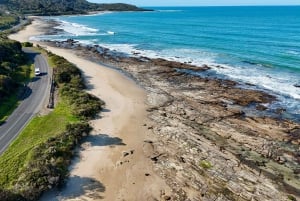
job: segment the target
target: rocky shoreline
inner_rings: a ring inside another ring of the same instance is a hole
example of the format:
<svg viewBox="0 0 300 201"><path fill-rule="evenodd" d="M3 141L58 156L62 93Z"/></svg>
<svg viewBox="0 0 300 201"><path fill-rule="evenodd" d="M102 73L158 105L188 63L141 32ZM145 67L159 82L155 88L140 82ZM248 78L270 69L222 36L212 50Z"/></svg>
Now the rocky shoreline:
<svg viewBox="0 0 300 201"><path fill-rule="evenodd" d="M268 109L267 104L275 100L274 96L260 91L240 88L238 82L205 76L211 67L205 65L199 67L188 64L160 59L153 59L142 57L128 57L99 46L83 46L72 40L62 42L47 42L48 45L75 50L79 56L116 68L132 78L148 92L148 113L151 123L145 126L155 134L159 140L155 141L148 140L143 143L148 152L149 158L155 165L156 170L166 181L172 190L172 195L165 195L162 191L162 199L169 200L269 200L295 200L300 198L300 152L299 148L300 140L300 123L282 118L283 107L273 111Z"/></svg>

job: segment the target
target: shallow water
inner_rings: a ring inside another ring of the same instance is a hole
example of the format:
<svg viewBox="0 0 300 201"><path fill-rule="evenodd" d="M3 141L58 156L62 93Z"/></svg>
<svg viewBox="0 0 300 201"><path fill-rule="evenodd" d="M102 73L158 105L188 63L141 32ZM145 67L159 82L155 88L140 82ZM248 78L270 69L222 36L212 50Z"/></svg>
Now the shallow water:
<svg viewBox="0 0 300 201"><path fill-rule="evenodd" d="M293 6L276 7L196 7L154 8L156 12L119 12L85 16L62 16L53 18L61 23L56 28L62 30L55 35L38 37L42 39L64 40L71 38L86 44L96 44L131 55L145 56L154 58L161 57L166 59L192 63L197 65L208 64L213 67L214 75L256 85L258 89L264 90L277 96L278 101L272 104L272 108L287 107L287 112L299 119L300 114L300 88L296 87L300 82L300 6Z"/></svg>

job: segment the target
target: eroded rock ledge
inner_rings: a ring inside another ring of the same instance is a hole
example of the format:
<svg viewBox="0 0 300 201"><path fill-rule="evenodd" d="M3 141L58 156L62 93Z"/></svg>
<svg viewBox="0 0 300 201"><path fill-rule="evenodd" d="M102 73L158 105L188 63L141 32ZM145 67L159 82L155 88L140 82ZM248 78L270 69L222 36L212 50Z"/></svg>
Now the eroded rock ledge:
<svg viewBox="0 0 300 201"><path fill-rule="evenodd" d="M280 111L285 110L280 108L275 111L268 111L268 117L265 112L268 108L263 104L274 101L275 97L260 91L239 88L237 82L201 76L201 74L210 69L207 65L199 67L161 59L151 59L143 57L130 58L117 54L99 46L84 47L73 41L68 41L54 44L60 47L76 49L79 55L97 62L101 62L118 68L130 76L148 91L149 117L152 121L152 125L144 125L152 129L158 140L146 140L144 144L150 144L154 149L149 158L155 165L157 171L167 182L174 192L171 196L161 196L170 200L201 200L205 201L216 200L255 200L259 201L268 200L292 200L300 197L300 124L289 120L281 119ZM200 76L196 76L191 72L197 72Z"/></svg>

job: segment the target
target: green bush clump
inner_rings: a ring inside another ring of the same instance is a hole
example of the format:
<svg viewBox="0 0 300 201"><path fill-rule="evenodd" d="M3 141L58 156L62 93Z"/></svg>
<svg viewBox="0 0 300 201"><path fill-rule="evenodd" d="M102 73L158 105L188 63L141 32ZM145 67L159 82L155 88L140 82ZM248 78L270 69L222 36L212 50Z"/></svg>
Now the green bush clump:
<svg viewBox="0 0 300 201"><path fill-rule="evenodd" d="M209 169L213 167L211 163L209 161L203 160L202 161L201 160L199 164L202 168L206 169Z"/></svg>
<svg viewBox="0 0 300 201"><path fill-rule="evenodd" d="M0 187L0 200L3 201L26 201L25 198L24 198L18 194L14 193L10 190L2 189Z"/></svg>
<svg viewBox="0 0 300 201"><path fill-rule="evenodd" d="M65 59L56 55L50 54L52 61L56 67L55 66L54 73L54 79L56 83L60 88L60 94L68 100L73 107L73 114L83 119L90 119L96 116L96 114L102 109L103 104L105 103L98 98L88 93L83 90L85 87L81 72L75 65L69 62Z"/></svg>
<svg viewBox="0 0 300 201"><path fill-rule="evenodd" d="M84 81L82 77L82 75L79 69L73 64L69 62L65 59L62 57L49 53L48 55L50 56L52 61L55 66L54 71L54 79L57 84L68 84L72 86L74 88L80 89L84 89L85 88Z"/></svg>
<svg viewBox="0 0 300 201"><path fill-rule="evenodd" d="M69 85L63 85L61 88L60 92L62 96L67 98L73 107L74 109L72 112L74 115L79 117L82 119L90 119L96 116L98 112L102 109L102 107L104 104L104 102L92 95L85 92L86 91L81 91Z"/></svg>
<svg viewBox="0 0 300 201"><path fill-rule="evenodd" d="M25 47L33 47L33 43L27 42L25 42L21 44Z"/></svg>
<svg viewBox="0 0 300 201"><path fill-rule="evenodd" d="M14 186L14 192L20 195L27 200L37 200L41 194L43 192L54 187L61 185L68 176L68 166L74 154L73 151L74 147L80 142L80 140L90 132L92 128L91 128L87 122L72 124L67 125L66 131L54 138L49 138L46 142L41 144L33 150L32 160L29 163L25 169L21 174L18 180Z"/></svg>

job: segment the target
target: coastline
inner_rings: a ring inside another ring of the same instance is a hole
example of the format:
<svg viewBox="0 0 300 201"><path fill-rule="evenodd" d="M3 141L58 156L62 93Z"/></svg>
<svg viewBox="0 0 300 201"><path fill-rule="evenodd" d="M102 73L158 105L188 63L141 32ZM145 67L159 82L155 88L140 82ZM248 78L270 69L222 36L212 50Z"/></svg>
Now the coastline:
<svg viewBox="0 0 300 201"><path fill-rule="evenodd" d="M40 200L53 200L53 196L56 195L57 200L76 200L81 199L94 200L89 196L102 197L108 200L126 199L131 200L139 198L159 198L161 191L169 191L163 180L159 178L153 170L151 162L144 154L144 140L152 139L151 134L143 125L147 122L145 100L146 96L146 92L132 81L116 71L100 65L78 57L71 51L42 45L45 49L63 57L75 64L81 69L87 82L88 92L100 98L107 103L102 116L95 120L90 121L93 128L92 133L81 146L78 151L79 157L75 159L70 168L70 178L66 183L66 187L61 191L57 191L46 193ZM43 33L45 25L38 20L34 20L32 25L28 26L23 30L9 37L22 42L28 41L29 37ZM93 180L97 180L104 185L92 188ZM129 155L124 157L125 153L130 153ZM149 178L145 174L151 175Z"/></svg>
<svg viewBox="0 0 300 201"><path fill-rule="evenodd" d="M112 110L106 113L104 117L92 123L96 131L104 133L103 129L112 132L112 129L108 126L110 121L114 121L116 126L114 131L118 132L122 123L129 132L133 129L125 126L129 119L136 118L132 123L141 128L134 128L147 135L148 139L135 135L136 139L130 138L138 149L146 152L146 165L140 163L140 167L153 166L172 189L172 199L177 200L190 199L200 197L211 199L219 198L225 200L238 196L245 200L262 198L269 201L275 196L283 200L287 200L287 193L294 194L297 189L288 183L283 185L278 185L277 181L281 176L272 168L277 162L284 171L293 162L297 162L296 149L294 154L277 147L281 145L299 145L299 139L296 135L299 131L299 124L284 120L278 120L268 117L249 115L249 111L256 110L258 105L273 100L267 94L260 92L235 88L235 82L193 77L183 71L191 70L192 66L159 60L142 61L132 58L106 58L98 54L94 48L75 48L71 46L64 49L47 46L48 50L64 57L82 69L90 86L90 92L98 96L108 104L108 108L120 108L119 112ZM117 166L111 161L117 161L124 150L130 153L121 146L116 146L117 150L103 149L100 155L91 154L92 150L88 147L80 155L84 157L71 172L71 184L72 182L72 172L80 172L81 168L90 178L95 166L98 170L96 178L106 186L104 196L106 200L116 200L117 197L106 197L118 194L124 194L120 198L138 199L136 192L143 192L139 186L138 191L132 189L133 185L117 190L120 186L119 181L110 183L112 172L121 172L130 175L132 171L122 163L123 172L107 170L98 164L105 163L110 163L109 167ZM105 63L119 68L128 73L142 86L148 91L148 109L143 103L146 99L145 92L119 73L102 67L101 73L94 70L101 66L87 60ZM169 189L158 176L155 181L150 181L151 185L161 182L161 186L168 195ZM27 35L23 33L19 40L25 40L35 32L27 30ZM245 107L252 102L259 103L247 111ZM124 144L126 137L123 132L114 137L122 138ZM294 175L296 180L298 172L282 176L286 179ZM157 196L162 188L148 193ZM146 122L140 120L145 119L147 114L151 119ZM221 195L211 195L212 191L217 191ZM107 76L101 77L106 81L98 82L102 74ZM115 91L115 95L102 92ZM217 189L208 185L211 181ZM156 173L150 172L151 178ZM145 174L137 178L145 178ZM107 174L108 178L100 177ZM125 115L130 112L133 116ZM182 71L175 70L176 67ZM90 163L95 164L93 168ZM37 22L36 27L40 26ZM284 189L286 184L288 188Z"/></svg>

